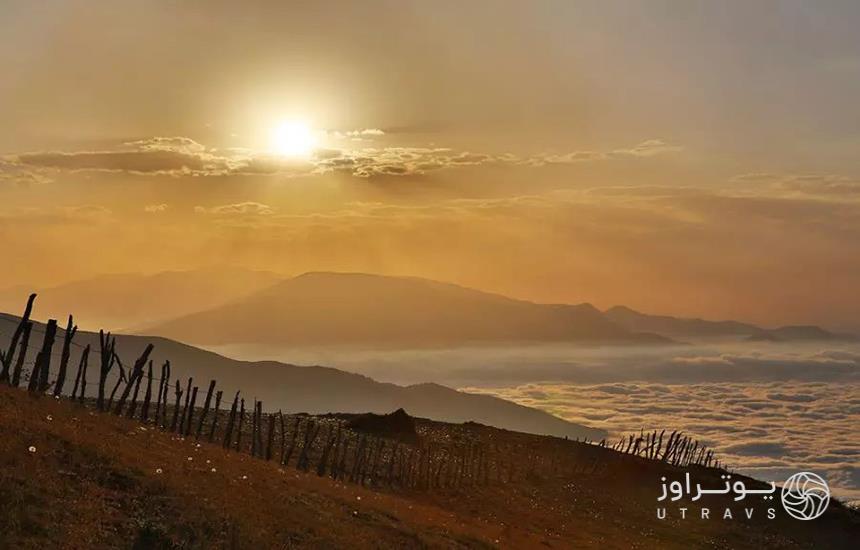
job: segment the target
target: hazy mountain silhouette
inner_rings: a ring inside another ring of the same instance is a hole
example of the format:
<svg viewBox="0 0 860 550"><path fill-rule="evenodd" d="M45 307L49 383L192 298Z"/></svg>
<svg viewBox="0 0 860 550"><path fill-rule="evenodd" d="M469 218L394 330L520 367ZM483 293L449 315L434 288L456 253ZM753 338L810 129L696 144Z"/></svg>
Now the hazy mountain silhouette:
<svg viewBox="0 0 860 550"><path fill-rule="evenodd" d="M39 294L38 308L44 318L50 317L63 318L73 311L86 328L109 328L114 329L136 327L211 308L274 284L284 278L273 273L230 268L162 272L150 275L129 273L123 274L109 274L43 289L21 286L0 290L0 311L18 311L33 290Z"/></svg>
<svg viewBox="0 0 860 550"><path fill-rule="evenodd" d="M255 397L263 401L267 409L291 412L325 413L329 412L386 413L402 408L414 416L452 422L473 421L501 428L531 433L598 440L606 436L605 431L571 423L542 411L490 396L465 393L441 385L429 383L406 386L378 382L368 377L322 366L299 366L271 361L248 362L236 360L165 338L130 335L117 335L117 352L127 369L150 342L155 346L152 356L158 374L163 360L170 360L172 367L172 380L181 379L183 384L190 375L195 384L205 389L210 379L216 379L228 406L235 391L240 390L248 402ZM93 347L87 377L87 396L95 396L98 382L98 333L79 331L74 339L66 390L71 391L82 348L88 344ZM0 345L5 349L20 318L0 313ZM28 369L41 345L44 329L43 323L35 323L28 353ZM64 331L59 329L51 367L52 379L56 375Z"/></svg>
<svg viewBox="0 0 860 550"><path fill-rule="evenodd" d="M825 340L854 340L853 335L834 333L817 326L786 326L773 329L763 328L751 324L734 321L712 321L695 318L681 318L669 316L644 314L625 306L616 306L605 311L605 317L630 331L652 332L673 339L721 337L737 337L743 339L757 341L791 342Z"/></svg>
<svg viewBox="0 0 860 550"><path fill-rule="evenodd" d="M538 304L426 279L384 276L354 273L325 273L305 273L230 303L149 327L143 332L201 344L258 343L301 346L339 345L354 346L410 347L525 342L591 342L636 343L666 341L654 335L636 334L615 324L590 304L572 305Z"/></svg>

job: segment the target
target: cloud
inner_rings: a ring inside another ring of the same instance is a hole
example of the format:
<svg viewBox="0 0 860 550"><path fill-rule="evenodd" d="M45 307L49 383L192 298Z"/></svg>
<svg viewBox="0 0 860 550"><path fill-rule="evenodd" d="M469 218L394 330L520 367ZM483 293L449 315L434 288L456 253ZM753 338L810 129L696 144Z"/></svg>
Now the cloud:
<svg viewBox="0 0 860 550"><path fill-rule="evenodd" d="M320 149L308 160L293 159L245 149L212 149L188 137L174 136L170 137L159 136L122 143L112 150L61 152L54 151L25 153L12 157L4 171L23 168L73 172L85 171L122 172L137 175L201 176L224 176L229 175L298 177L331 173L345 173L360 178L375 178L420 176L436 170L493 164L537 166L648 157L680 151L680 147L655 138L629 148L601 152L581 151L559 154L542 154L524 158L511 154L491 154L437 147L377 147ZM385 135L380 129L363 129L339 134L341 138L361 139Z"/></svg>
<svg viewBox="0 0 860 550"><path fill-rule="evenodd" d="M793 194L801 196L815 196L853 198L860 198L860 178L838 174L786 174L762 172L741 174L732 177L731 182L755 185L759 187L764 186L782 194Z"/></svg>
<svg viewBox="0 0 860 550"><path fill-rule="evenodd" d="M860 440L857 436L857 413L845 412L856 390L855 385L834 383L779 382L779 395L771 391L773 383L672 384L656 386L652 383L628 382L613 385L626 391L606 392L606 385L568 384L531 382L513 387L481 388L463 388L469 392L487 393L553 412L569 420L608 430L614 439L641 430L678 430L713 447L718 458L740 472L766 480L781 482L796 471L811 470L824 475L837 496L847 499L860 499L860 478L857 458L860 454ZM815 399L807 400L798 396L810 396ZM660 386L664 391L653 391Z"/></svg>
<svg viewBox="0 0 860 550"><path fill-rule="evenodd" d="M231 159L207 153L197 153L179 150L161 149L139 149L131 150L81 152L51 152L22 154L17 157L18 162L24 165L51 169L73 171L89 171L122 172L139 175L205 175L209 176L229 174L236 166Z"/></svg>
<svg viewBox="0 0 860 550"><path fill-rule="evenodd" d="M79 223L92 224L99 224L115 221L114 212L110 209L101 205L87 204L79 205L53 206L20 207L0 212L0 227L5 223L12 222L18 225L25 224L33 226L46 225L50 227L59 224L75 224Z"/></svg>
<svg viewBox="0 0 860 550"><path fill-rule="evenodd" d="M0 185L7 183L16 185L25 186L48 183L52 181L47 175L35 170L30 167L24 166L16 162L7 161L0 158Z"/></svg>
<svg viewBox="0 0 860 550"><path fill-rule="evenodd" d="M162 213L168 210L169 206L164 203L159 204L154 204L146 205L143 210L147 213L154 214Z"/></svg>
<svg viewBox="0 0 860 550"><path fill-rule="evenodd" d="M254 216L269 215L273 213L274 209L268 205L256 202L249 201L240 203L222 205L213 207L196 206L193 210L197 213L214 215L219 216Z"/></svg>
<svg viewBox="0 0 860 550"><path fill-rule="evenodd" d="M383 130L376 128L367 128L365 129L347 131L337 131L330 132L330 135L336 139L351 139L355 141L362 141L367 138L373 138L385 135Z"/></svg>
<svg viewBox="0 0 860 550"><path fill-rule="evenodd" d="M587 150L570 152L561 154L545 154L537 155L523 159L521 163L533 166L541 166L549 164L568 164L626 159L644 158L679 152L683 150L681 146L669 143L661 139L649 139L629 148L624 148L607 151L591 151Z"/></svg>

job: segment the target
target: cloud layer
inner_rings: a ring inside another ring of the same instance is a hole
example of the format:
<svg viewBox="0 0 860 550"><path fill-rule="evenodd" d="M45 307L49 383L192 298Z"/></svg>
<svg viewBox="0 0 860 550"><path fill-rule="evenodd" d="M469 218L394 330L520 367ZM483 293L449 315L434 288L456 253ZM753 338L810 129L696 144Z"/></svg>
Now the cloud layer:
<svg viewBox="0 0 860 550"><path fill-rule="evenodd" d="M825 476L837 496L849 500L860 500L860 384L772 382L755 384L714 383L701 384L622 383L590 385L530 383L511 388L475 389L547 411L572 421L606 429L615 436L645 430L679 429L713 447L721 458L737 470L764 480L784 481L789 475L798 471L810 470Z"/></svg>
<svg viewBox="0 0 860 550"><path fill-rule="evenodd" d="M188 137L153 137L147 139L125 142L114 148L96 151L32 152L9 156L0 167L0 174L6 174L56 170L74 172L91 171L114 172L138 175L198 176L257 175L276 175L289 177L318 175L335 172L348 174L360 178L414 176L441 169L492 164L535 166L644 158L682 151L680 147L658 139L647 140L629 148L606 151L577 151L560 154L548 153L522 157L511 154L492 154L453 150L449 148L405 146L373 147L365 145L348 148L322 148L306 159L291 159L265 152L246 149L212 149ZM385 134L377 128L334 133L335 141L363 142Z"/></svg>

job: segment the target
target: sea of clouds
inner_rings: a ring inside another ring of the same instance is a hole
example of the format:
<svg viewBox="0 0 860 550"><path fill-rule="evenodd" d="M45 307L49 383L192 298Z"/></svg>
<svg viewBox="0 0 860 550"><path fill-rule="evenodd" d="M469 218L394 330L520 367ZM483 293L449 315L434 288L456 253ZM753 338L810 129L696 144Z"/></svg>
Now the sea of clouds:
<svg viewBox="0 0 860 550"><path fill-rule="evenodd" d="M719 457L740 472L763 480L781 482L797 471L813 471L825 477L837 496L849 501L860 501L860 385L820 382L715 383L672 384L631 382L587 385L583 384L530 383L509 387L468 389L475 392L487 393L544 410L571 421L606 429L615 436L641 430L681 430L716 450Z"/></svg>

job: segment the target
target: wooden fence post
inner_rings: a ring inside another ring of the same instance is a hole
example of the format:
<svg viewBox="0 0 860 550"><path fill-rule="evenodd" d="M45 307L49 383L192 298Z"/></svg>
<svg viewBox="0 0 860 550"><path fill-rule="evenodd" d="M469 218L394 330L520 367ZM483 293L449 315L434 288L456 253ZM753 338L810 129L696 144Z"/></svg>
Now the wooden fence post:
<svg viewBox="0 0 860 550"><path fill-rule="evenodd" d="M184 430L184 434L186 437L190 437L192 426L193 418L198 391L198 387L194 385L190 402L190 405L188 409L187 422Z"/></svg>
<svg viewBox="0 0 860 550"><path fill-rule="evenodd" d="M86 385L86 371L90 349L89 343L84 349L81 356L71 396L72 401L76 400L78 388L81 388L80 401L83 402Z"/></svg>
<svg viewBox="0 0 860 550"><path fill-rule="evenodd" d="M152 394L153 370L153 362L151 359L148 363L147 376L147 385L141 412L141 419L144 423L148 423L150 405Z"/></svg>
<svg viewBox="0 0 860 550"><path fill-rule="evenodd" d="M11 383L13 387L18 387L20 383L20 379L23 367L28 349L30 336L32 331L33 323L28 321L24 327L22 334L19 354L12 375Z"/></svg>
<svg viewBox="0 0 860 550"><path fill-rule="evenodd" d="M251 456L255 457L258 453L257 439L258 427L258 410L257 405L258 403L255 397L254 402L254 407L252 415L251 445Z"/></svg>
<svg viewBox="0 0 860 550"><path fill-rule="evenodd" d="M113 341L109 332L106 335L103 330L99 330L100 352L100 364L99 379L97 399L97 409L103 412L104 406L105 388L107 376L114 363L115 339Z"/></svg>
<svg viewBox="0 0 860 550"><path fill-rule="evenodd" d="M118 402L114 411L115 415L121 415L125 402L134 386L136 394L139 388L140 380L143 375L143 370L148 361L149 356L154 348L154 345L150 343L146 347L141 356L137 359L129 376L128 381Z"/></svg>
<svg viewBox="0 0 860 550"><path fill-rule="evenodd" d="M113 388L109 397L108 402L105 408L108 411L110 411L113 405L115 395L121 383L125 382L126 384L130 381L126 376L124 367L118 355L114 351L113 356L113 360L118 366L120 375L115 384Z"/></svg>
<svg viewBox="0 0 860 550"><path fill-rule="evenodd" d="M214 379L210 381L210 382L204 404L199 421L197 427L195 436L197 440L199 440L203 427L206 418L208 414L209 408L211 404L211 400L216 383Z"/></svg>
<svg viewBox="0 0 860 550"><path fill-rule="evenodd" d="M0 381L8 381L9 371L13 361L17 344L26 329L28 333L32 329L32 325L29 320L33 307L33 303L37 296L34 292L29 297L23 314L11 338L8 350L4 353L0 349ZM26 348L26 345L22 347Z"/></svg>
<svg viewBox="0 0 860 550"><path fill-rule="evenodd" d="M272 460L274 439L275 425L275 414L267 414L269 420L268 425L267 443L265 453L265 459L268 461Z"/></svg>
<svg viewBox="0 0 860 550"><path fill-rule="evenodd" d="M285 456L282 460L282 464L288 465L291 457L297 444L297 439L299 435L300 426L301 422L301 416L296 416L296 418L289 448L288 448Z"/></svg>
<svg viewBox="0 0 860 550"><path fill-rule="evenodd" d="M175 382L175 403L172 418L170 430L172 432L176 432L177 428L179 414L180 408L180 402L183 392L178 378Z"/></svg>
<svg viewBox="0 0 860 550"><path fill-rule="evenodd" d="M54 344L57 330L57 321L51 318L46 325L45 336L43 342L42 348L36 357L28 388L32 392L44 393L48 388L48 381L52 349Z"/></svg>
<svg viewBox="0 0 860 550"><path fill-rule="evenodd" d="M328 458L335 440L335 430L333 426L331 426L328 431L322 451L321 455L318 462L316 471L317 475L321 477L325 475Z"/></svg>
<svg viewBox="0 0 860 550"><path fill-rule="evenodd" d="M186 388L185 393L185 399L179 423L179 429L178 433L182 435L185 429L185 425L187 417L188 408L190 401L193 378L189 377Z"/></svg>
<svg viewBox="0 0 860 550"><path fill-rule="evenodd" d="M245 414L245 401L243 397L240 401L240 411L238 419L237 431L236 448L236 452L241 452L242 428Z"/></svg>
<svg viewBox="0 0 860 550"><path fill-rule="evenodd" d="M156 421L156 425L159 426L159 417L160 419L160 427L166 427L167 421L166 417L167 413L166 408L168 404L168 397L170 386L170 362L166 360L162 367L162 374L161 376L163 384L163 392L160 392L160 414L159 409L157 405L156 412L157 417Z"/></svg>
<svg viewBox="0 0 860 550"><path fill-rule="evenodd" d="M222 444L222 448L229 449L232 441L232 433L236 417L240 391L237 391L232 404Z"/></svg>
<svg viewBox="0 0 860 550"><path fill-rule="evenodd" d="M208 439L210 443L213 441L217 423L219 419L221 413L220 406L222 398L223 393L222 389L216 392L216 397L215 406L213 412L213 420L209 430Z"/></svg>
<svg viewBox="0 0 860 550"><path fill-rule="evenodd" d="M285 430L286 428L285 423L284 416L281 410L279 410L278 415L280 423L280 431L281 435L280 442L280 453L279 464L283 463L286 441L286 434Z"/></svg>
<svg viewBox="0 0 860 550"><path fill-rule="evenodd" d="M57 379L54 388L53 394L55 397L60 396L65 382L67 368L70 357L70 349L72 341L77 331L77 326L73 324L73 316L69 314L67 326L65 330L64 339Z"/></svg>
<svg viewBox="0 0 860 550"><path fill-rule="evenodd" d="M140 386L143 376L144 375L140 374L135 377L135 381L134 388L129 405L127 416L129 418L134 418L137 406L137 401L139 393Z"/></svg>

